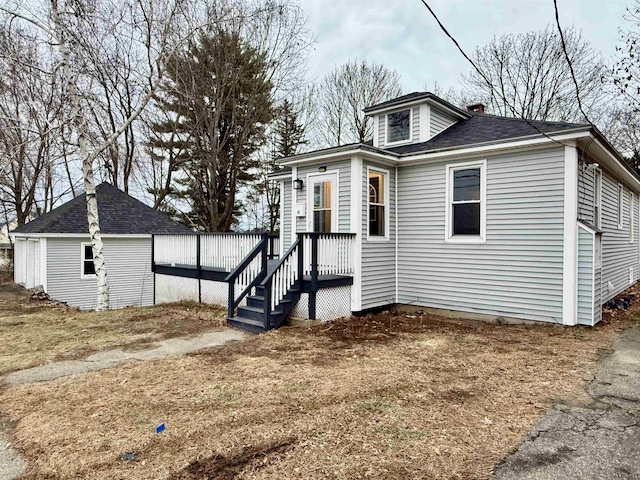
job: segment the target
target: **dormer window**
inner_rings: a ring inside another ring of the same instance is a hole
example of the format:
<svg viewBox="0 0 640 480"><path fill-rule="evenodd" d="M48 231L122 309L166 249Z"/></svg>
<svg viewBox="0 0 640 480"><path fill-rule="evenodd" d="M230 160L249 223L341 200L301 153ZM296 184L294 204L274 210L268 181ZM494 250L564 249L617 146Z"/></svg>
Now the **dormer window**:
<svg viewBox="0 0 640 480"><path fill-rule="evenodd" d="M397 111L386 115L387 144L390 144L407 141L411 140L411 131L410 127L411 121L411 112L410 108L405 110Z"/></svg>

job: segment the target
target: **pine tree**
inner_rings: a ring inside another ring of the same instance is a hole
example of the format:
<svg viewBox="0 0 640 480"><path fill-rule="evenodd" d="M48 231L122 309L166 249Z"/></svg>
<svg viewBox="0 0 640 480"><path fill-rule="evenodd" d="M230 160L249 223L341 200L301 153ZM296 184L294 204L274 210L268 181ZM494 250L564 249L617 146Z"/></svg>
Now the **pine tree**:
<svg viewBox="0 0 640 480"><path fill-rule="evenodd" d="M157 100L157 106L166 112L165 119L152 125L155 138L148 143L150 148L164 153L169 168L176 172L175 179L160 187L161 192L154 192L157 198L162 195L184 201L189 208L182 218L183 222L205 231L217 232L230 230L241 210L236 197L239 188L255 178L250 172L258 166L252 155L264 142L266 126L273 120L273 109L271 97L273 86L267 75L268 65L265 55L245 41L240 35L221 30L201 36L184 51L177 54L171 59L167 72L169 78Z"/></svg>

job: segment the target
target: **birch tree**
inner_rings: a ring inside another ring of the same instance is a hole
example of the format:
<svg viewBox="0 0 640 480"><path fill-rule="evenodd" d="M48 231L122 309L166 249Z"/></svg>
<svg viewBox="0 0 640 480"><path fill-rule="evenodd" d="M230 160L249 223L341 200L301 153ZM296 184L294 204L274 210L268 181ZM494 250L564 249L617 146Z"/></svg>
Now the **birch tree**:
<svg viewBox="0 0 640 480"><path fill-rule="evenodd" d="M57 47L57 67L64 80L64 91L71 108L69 121L73 128L74 137L68 140L77 145L82 168L87 209L88 228L91 240L98 289L97 310L109 309L109 289L100 228L94 176L94 163L97 157L110 147L145 109L159 84L172 49L180 43L179 32L174 27L182 24L179 17L185 13L183 0L125 0L129 15L112 19L112 14L122 2L93 2L78 0L50 0L37 5L38 9L34 9L32 4L24 4L14 8L0 7L13 23L18 20L38 29L44 39ZM94 37L99 31L105 40L124 33L135 39L148 54L145 78L146 90L130 113L106 139L95 139L90 136L87 121L91 103L96 99L91 95L92 79L84 74L91 70L101 52L94 50L107 42L90 43L85 40Z"/></svg>

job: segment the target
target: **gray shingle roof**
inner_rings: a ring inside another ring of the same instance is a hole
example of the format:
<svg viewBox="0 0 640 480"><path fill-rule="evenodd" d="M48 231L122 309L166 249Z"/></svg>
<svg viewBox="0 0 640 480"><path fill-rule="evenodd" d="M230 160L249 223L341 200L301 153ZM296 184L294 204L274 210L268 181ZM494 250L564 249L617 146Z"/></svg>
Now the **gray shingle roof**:
<svg viewBox="0 0 640 480"><path fill-rule="evenodd" d="M190 229L176 222L163 213L152 208L123 192L109 183L102 183L96 187L101 233L106 234L140 234L163 233L193 233ZM85 195L82 194L57 208L15 229L13 233L60 233L81 234L88 233L88 226L86 208Z"/></svg>
<svg viewBox="0 0 640 480"><path fill-rule="evenodd" d="M470 118L459 121L426 142L417 143L388 148L385 149L399 155L408 155L421 152L434 151L482 144L497 143L522 137L537 136L544 134L556 133L575 130L587 130L591 127L588 125L563 122L527 121L518 118L502 117L486 114L473 114Z"/></svg>

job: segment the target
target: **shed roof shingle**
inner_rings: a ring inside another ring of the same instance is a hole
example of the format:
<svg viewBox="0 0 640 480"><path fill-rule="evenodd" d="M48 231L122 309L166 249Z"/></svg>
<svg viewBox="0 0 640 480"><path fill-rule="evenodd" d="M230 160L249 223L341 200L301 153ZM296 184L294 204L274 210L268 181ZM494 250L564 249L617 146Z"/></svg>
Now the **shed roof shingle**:
<svg viewBox="0 0 640 480"><path fill-rule="evenodd" d="M100 229L103 234L193 233L190 229L173 220L163 213L156 210L123 192L109 183L102 183L96 187L96 191L100 221ZM81 194L63 205L15 229L14 233L58 233L81 234L88 233L88 226L85 195Z"/></svg>

